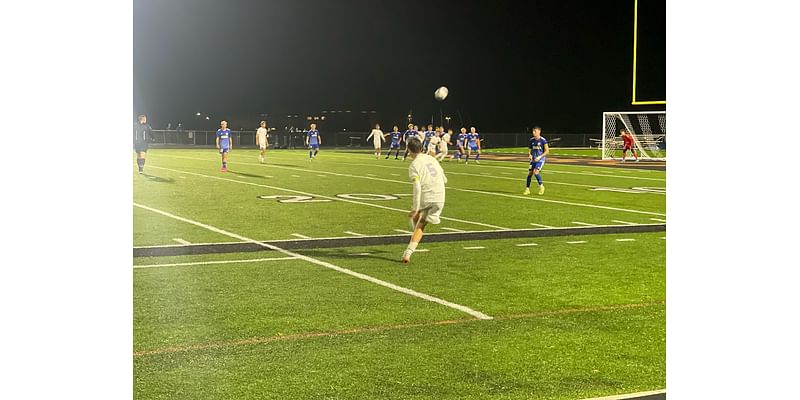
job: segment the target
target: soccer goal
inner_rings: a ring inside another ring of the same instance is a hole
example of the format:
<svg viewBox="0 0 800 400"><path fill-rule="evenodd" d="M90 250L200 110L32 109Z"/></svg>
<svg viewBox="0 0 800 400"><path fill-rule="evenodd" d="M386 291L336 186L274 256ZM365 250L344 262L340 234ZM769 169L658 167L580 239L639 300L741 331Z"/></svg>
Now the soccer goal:
<svg viewBox="0 0 800 400"><path fill-rule="evenodd" d="M622 159L623 140L620 136L620 130L624 128L628 130L634 138L634 145L640 159L666 161L666 111L653 111L651 112L603 112L603 134L601 142L602 156L603 160L613 159L618 160Z"/></svg>

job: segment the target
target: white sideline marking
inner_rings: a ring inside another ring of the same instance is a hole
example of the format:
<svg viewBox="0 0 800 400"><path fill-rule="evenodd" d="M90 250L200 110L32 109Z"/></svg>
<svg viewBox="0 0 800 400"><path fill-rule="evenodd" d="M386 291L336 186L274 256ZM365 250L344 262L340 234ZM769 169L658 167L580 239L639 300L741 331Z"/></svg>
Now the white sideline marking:
<svg viewBox="0 0 800 400"><path fill-rule="evenodd" d="M318 177L328 177L325 175L321 174L317 174Z"/></svg>
<svg viewBox="0 0 800 400"><path fill-rule="evenodd" d="M486 247L480 246L471 246L469 247L463 247L464 250L470 250L483 249Z"/></svg>
<svg viewBox="0 0 800 400"><path fill-rule="evenodd" d="M427 249L417 249L414 251L415 253L420 252L428 252L431 250Z"/></svg>
<svg viewBox="0 0 800 400"><path fill-rule="evenodd" d="M533 223L529 223L530 225L539 227L544 228L555 228L552 226L546 225Z"/></svg>
<svg viewBox="0 0 800 400"><path fill-rule="evenodd" d="M587 243L587 241L569 241L565 243L569 244L580 244Z"/></svg>
<svg viewBox="0 0 800 400"><path fill-rule="evenodd" d="M516 244L515 246L522 247L532 246L536 246L539 244L535 243L524 243L520 244Z"/></svg>
<svg viewBox="0 0 800 400"><path fill-rule="evenodd" d="M296 257L277 257L275 258L268 258L248 259L236 260L216 261L194 262L163 264L135 265L133 267L134 269L145 268L154 268L162 267L183 266L206 265L224 264L237 263L245 263L266 261L270 261L289 260L296 259Z"/></svg>
<svg viewBox="0 0 800 400"><path fill-rule="evenodd" d="M632 399L641 397L657 395L666 393L666 389L662 389L660 390L646 391L642 392L623 394L600 397L581 399L584 400L619 400Z"/></svg>
<svg viewBox="0 0 800 400"><path fill-rule="evenodd" d="M366 175L374 177L378 175L376 175L367 173Z"/></svg>
<svg viewBox="0 0 800 400"><path fill-rule="evenodd" d="M221 234L240 240L249 242L314 264L389 288L396 291L436 303L468 314L478 319L486 320L493 319L492 317L462 305L454 303L423 293L419 292L378 279L371 276L340 267L330 263L297 253L272 245L264 243L209 225L182 217L160 210L139 204L134 201L134 206L206 229Z"/></svg>
<svg viewBox="0 0 800 400"><path fill-rule="evenodd" d="M635 241L635 239L631 238L618 238L620 239L616 239L616 241L620 242Z"/></svg>
<svg viewBox="0 0 800 400"><path fill-rule="evenodd" d="M296 233L293 233L290 235L301 238L302 239L311 239L311 237Z"/></svg>
<svg viewBox="0 0 800 400"><path fill-rule="evenodd" d="M666 240L668 238L665 237L661 237L662 240Z"/></svg>
<svg viewBox="0 0 800 400"><path fill-rule="evenodd" d="M617 220L610 220L613 222L619 223L627 225L638 225L640 224L632 222Z"/></svg>
<svg viewBox="0 0 800 400"><path fill-rule="evenodd" d="M407 234L412 234L413 232L406 230L398 229L394 229L394 231Z"/></svg>
<svg viewBox="0 0 800 400"><path fill-rule="evenodd" d="M572 221L571 223L584 226L596 226L596 224L592 224L578 221Z"/></svg>
<svg viewBox="0 0 800 400"><path fill-rule="evenodd" d="M172 240L179 243L183 245L188 245L192 243L190 242L180 238L173 238Z"/></svg>
<svg viewBox="0 0 800 400"><path fill-rule="evenodd" d="M301 176L297 175L290 175L293 177L297 178L301 178Z"/></svg>
<svg viewBox="0 0 800 400"><path fill-rule="evenodd" d="M354 236L365 236L365 235L358 233L350 231L345 231L342 233L348 234Z"/></svg>
<svg viewBox="0 0 800 400"><path fill-rule="evenodd" d="M667 221L663 219L655 218L651 218L649 219L654 221L666 223Z"/></svg>
<svg viewBox="0 0 800 400"><path fill-rule="evenodd" d="M456 232L465 232L465 230L457 229L455 228L443 227L440 229Z"/></svg>
<svg viewBox="0 0 800 400"><path fill-rule="evenodd" d="M361 256L365 256L370 255L373 253L365 252L363 253L357 253L352 255Z"/></svg>
<svg viewBox="0 0 800 400"><path fill-rule="evenodd" d="M390 207L369 203L336 197L316 194L290 189L244 181L239 180L208 175L162 167L152 166L148 166L151 168L159 169L203 177L210 179L214 179L248 185L301 194L303 195L357 204L394 211L402 212L407 214L408 210ZM510 228L503 227L494 225L442 216L441 219L446 220L482 226L498 230L510 230ZM171 157L174 158L189 158L187 157ZM368 178L375 179L381 180L380 178ZM253 164L257 166L262 164ZM271 167L277 167L273 165Z"/></svg>
<svg viewBox="0 0 800 400"><path fill-rule="evenodd" d="M396 176L402 176L399 174L392 173L389 175Z"/></svg>

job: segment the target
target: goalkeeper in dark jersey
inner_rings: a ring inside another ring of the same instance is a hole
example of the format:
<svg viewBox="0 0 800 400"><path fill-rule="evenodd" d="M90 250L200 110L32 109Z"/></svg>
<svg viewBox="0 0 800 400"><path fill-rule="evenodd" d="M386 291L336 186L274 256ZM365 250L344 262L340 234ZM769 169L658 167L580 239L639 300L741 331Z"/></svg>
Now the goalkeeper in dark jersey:
<svg viewBox="0 0 800 400"><path fill-rule="evenodd" d="M143 174L143 171L145 163L146 153L148 149L148 145L152 140L152 127L147 123L147 119L146 115L138 115L138 122L134 124L133 135L133 146L135 153L136 151L138 170L139 174Z"/></svg>

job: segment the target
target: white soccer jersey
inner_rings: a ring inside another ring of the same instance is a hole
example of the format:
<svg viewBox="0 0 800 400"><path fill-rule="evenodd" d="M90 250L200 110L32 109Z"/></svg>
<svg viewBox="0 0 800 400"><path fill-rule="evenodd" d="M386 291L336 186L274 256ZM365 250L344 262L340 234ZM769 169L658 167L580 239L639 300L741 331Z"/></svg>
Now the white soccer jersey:
<svg viewBox="0 0 800 400"><path fill-rule="evenodd" d="M444 149L446 149L449 141L450 141L450 137L451 137L449 133L445 133L442 137L441 140L440 147Z"/></svg>
<svg viewBox="0 0 800 400"><path fill-rule="evenodd" d="M381 147L382 141L384 141L383 132L379 129L372 129L371 133L370 134L367 139L368 141L370 136L372 137L373 143L375 148Z"/></svg>
<svg viewBox="0 0 800 400"><path fill-rule="evenodd" d="M259 146L264 147L266 144L267 135L267 131L264 127L259 127L256 133L258 141Z"/></svg>
<svg viewBox="0 0 800 400"><path fill-rule="evenodd" d="M421 185L421 203L423 206L428 203L445 203L445 186L447 179L438 161L433 157L427 154L418 154L409 167L409 178L413 180L418 177Z"/></svg>

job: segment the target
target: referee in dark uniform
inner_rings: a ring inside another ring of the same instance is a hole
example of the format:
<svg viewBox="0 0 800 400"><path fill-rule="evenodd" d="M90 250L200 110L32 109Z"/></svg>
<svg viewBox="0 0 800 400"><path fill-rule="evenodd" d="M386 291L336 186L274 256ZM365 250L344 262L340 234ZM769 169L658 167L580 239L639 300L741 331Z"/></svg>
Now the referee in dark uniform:
<svg viewBox="0 0 800 400"><path fill-rule="evenodd" d="M134 124L133 135L133 146L137 156L137 162L139 174L143 174L143 169L144 169L146 153L148 149L148 145L152 138L152 127L147 123L147 119L146 115L138 115L138 122Z"/></svg>

